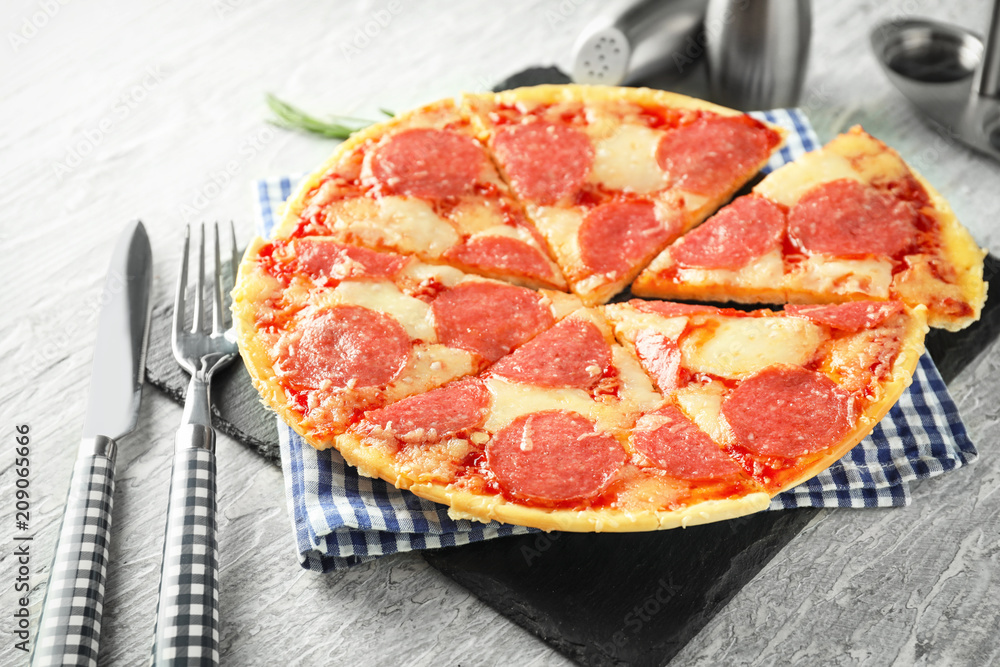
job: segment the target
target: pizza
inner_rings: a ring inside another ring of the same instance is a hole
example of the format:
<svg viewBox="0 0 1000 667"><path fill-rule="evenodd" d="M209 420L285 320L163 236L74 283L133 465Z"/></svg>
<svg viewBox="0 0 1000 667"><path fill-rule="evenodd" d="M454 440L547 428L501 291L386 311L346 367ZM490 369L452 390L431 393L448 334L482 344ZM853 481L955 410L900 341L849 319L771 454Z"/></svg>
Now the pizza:
<svg viewBox="0 0 1000 667"><path fill-rule="evenodd" d="M452 267L426 264L414 257L347 245L328 237L299 237L269 241L257 238L246 251L233 297L233 310L242 356L264 401L314 445L324 449L362 413L480 371L581 305L577 298L561 292L535 290L466 273Z"/></svg>
<svg viewBox="0 0 1000 667"><path fill-rule="evenodd" d="M986 285L982 278L984 253L957 220L948 203L891 149L856 126L824 147L770 173L747 195L736 199L693 232L674 242L656 258L631 286L635 295L669 298L756 303L823 303L861 299L897 299L912 305L926 305L929 325L955 331L978 320L986 298Z"/></svg>
<svg viewBox="0 0 1000 667"><path fill-rule="evenodd" d="M578 310L479 374L366 414L335 441L338 449L359 471L449 506L454 517L507 522L549 530L590 531L628 531L673 528L734 517L766 508L772 496L819 473L852 449L888 411L908 384L922 350L926 327L923 306L912 310L899 302L864 302L819 306L790 306L784 311L743 311L639 300Z"/></svg>
<svg viewBox="0 0 1000 667"><path fill-rule="evenodd" d="M316 449L336 448L359 471L448 506L454 517L500 521L551 530L620 531L663 529L725 519L765 509L771 497L818 474L859 442L898 399L913 374L928 326L959 326L980 312L982 256L943 200L888 148L859 131L764 179L751 193L718 210L760 168L783 139L784 132L734 111L661 91L579 86L542 86L437 102L369 128L347 140L292 196L273 239L255 239L244 255L233 296L234 326L247 369L264 402ZM789 303L783 310L742 310L661 300L633 299L607 304L634 279L633 292L701 302L726 300ZM885 215L874 232L838 233L824 216L848 222L857 207ZM919 291L929 277L955 287ZM886 290L864 273L878 263ZM836 252L856 235L851 252Z"/></svg>
<svg viewBox="0 0 1000 667"><path fill-rule="evenodd" d="M500 177L485 147L476 140L470 119L460 114L452 100L443 100L358 132L340 146L328 162L305 179L287 204L283 220L273 235L277 238L317 235L328 236L352 245L416 255L423 260L444 263L471 272L527 286L566 288L560 269L554 264L542 239Z"/></svg>
<svg viewBox="0 0 1000 667"><path fill-rule="evenodd" d="M573 292L589 304L603 303L622 290L665 245L704 220L765 165L772 152L783 142L784 131L740 113L669 92L638 89L551 85L484 95L466 95L463 101L481 137L539 231L544 235Z"/></svg>

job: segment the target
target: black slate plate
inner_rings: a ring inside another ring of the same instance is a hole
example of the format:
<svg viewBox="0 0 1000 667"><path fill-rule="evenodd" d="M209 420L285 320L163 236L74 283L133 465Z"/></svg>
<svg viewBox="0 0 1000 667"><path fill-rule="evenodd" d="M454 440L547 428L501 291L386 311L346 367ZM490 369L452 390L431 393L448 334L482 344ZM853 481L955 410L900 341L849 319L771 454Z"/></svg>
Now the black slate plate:
<svg viewBox="0 0 1000 667"><path fill-rule="evenodd" d="M817 510L803 509L786 512L764 513L720 523L656 533L620 534L555 533L511 537L464 546L423 552L428 563L462 585L499 612L541 638L565 655L585 665L662 665L669 661L761 568L811 520ZM274 418L262 405L243 365L237 362L213 379L213 410L216 426L274 463L280 464ZM980 321L957 334L935 329L927 335L926 346L946 382L950 382L1000 335L1000 309L995 298L988 302ZM173 359L169 339L171 303L153 307L146 379L180 403L189 380ZM532 68L505 81L504 87L565 82L565 76L555 68ZM984 277L991 282L1000 274L1000 259L987 256Z"/></svg>

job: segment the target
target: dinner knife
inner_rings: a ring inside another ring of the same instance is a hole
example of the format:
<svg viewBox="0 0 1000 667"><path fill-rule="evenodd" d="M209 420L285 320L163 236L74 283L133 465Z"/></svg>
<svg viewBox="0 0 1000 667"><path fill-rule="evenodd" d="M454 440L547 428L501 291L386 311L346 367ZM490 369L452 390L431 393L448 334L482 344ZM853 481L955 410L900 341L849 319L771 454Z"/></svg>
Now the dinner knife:
<svg viewBox="0 0 1000 667"><path fill-rule="evenodd" d="M31 663L35 667L62 665L97 665L109 547L117 440L132 431L136 425L141 397L151 301L152 257L148 236L141 221L131 222L118 239L100 300L101 304L88 405L82 439L70 483L70 489L59 533Z"/></svg>

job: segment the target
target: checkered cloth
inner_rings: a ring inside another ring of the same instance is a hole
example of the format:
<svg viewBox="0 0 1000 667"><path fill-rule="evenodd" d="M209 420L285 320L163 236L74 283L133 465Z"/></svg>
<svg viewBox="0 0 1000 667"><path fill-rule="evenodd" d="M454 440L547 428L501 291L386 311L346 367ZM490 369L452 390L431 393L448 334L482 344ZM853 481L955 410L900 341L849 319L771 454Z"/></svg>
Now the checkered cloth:
<svg viewBox="0 0 1000 667"><path fill-rule="evenodd" d="M526 533L532 529L496 523L485 524L449 519L445 507L392 487L381 480L362 477L334 451L316 451L279 420L279 439L286 489L301 565L307 569L327 571L346 567L400 551L458 545L501 536ZM911 386L870 435L841 460L813 479L772 499L770 510L809 507L882 507L907 505L910 501L908 482L934 476L973 462L977 456L954 404L930 357L922 356ZM820 145L806 117L797 110L777 110L751 114L789 129L786 145L773 157L764 171L775 169ZM277 207L286 200L301 175L258 181L256 191L261 235L267 236L274 227Z"/></svg>

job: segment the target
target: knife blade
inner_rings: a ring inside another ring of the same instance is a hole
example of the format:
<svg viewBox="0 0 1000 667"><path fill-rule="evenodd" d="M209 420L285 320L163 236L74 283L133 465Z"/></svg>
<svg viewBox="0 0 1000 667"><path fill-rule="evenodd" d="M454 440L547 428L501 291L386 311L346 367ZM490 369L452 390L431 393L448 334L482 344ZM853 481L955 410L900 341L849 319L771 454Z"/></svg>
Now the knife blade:
<svg viewBox="0 0 1000 667"><path fill-rule="evenodd" d="M141 221L134 221L119 235L101 297L101 307L85 423L54 556L31 663L35 667L54 665L97 665L109 548L117 441L136 426L143 382L151 303L152 257L148 236Z"/></svg>

